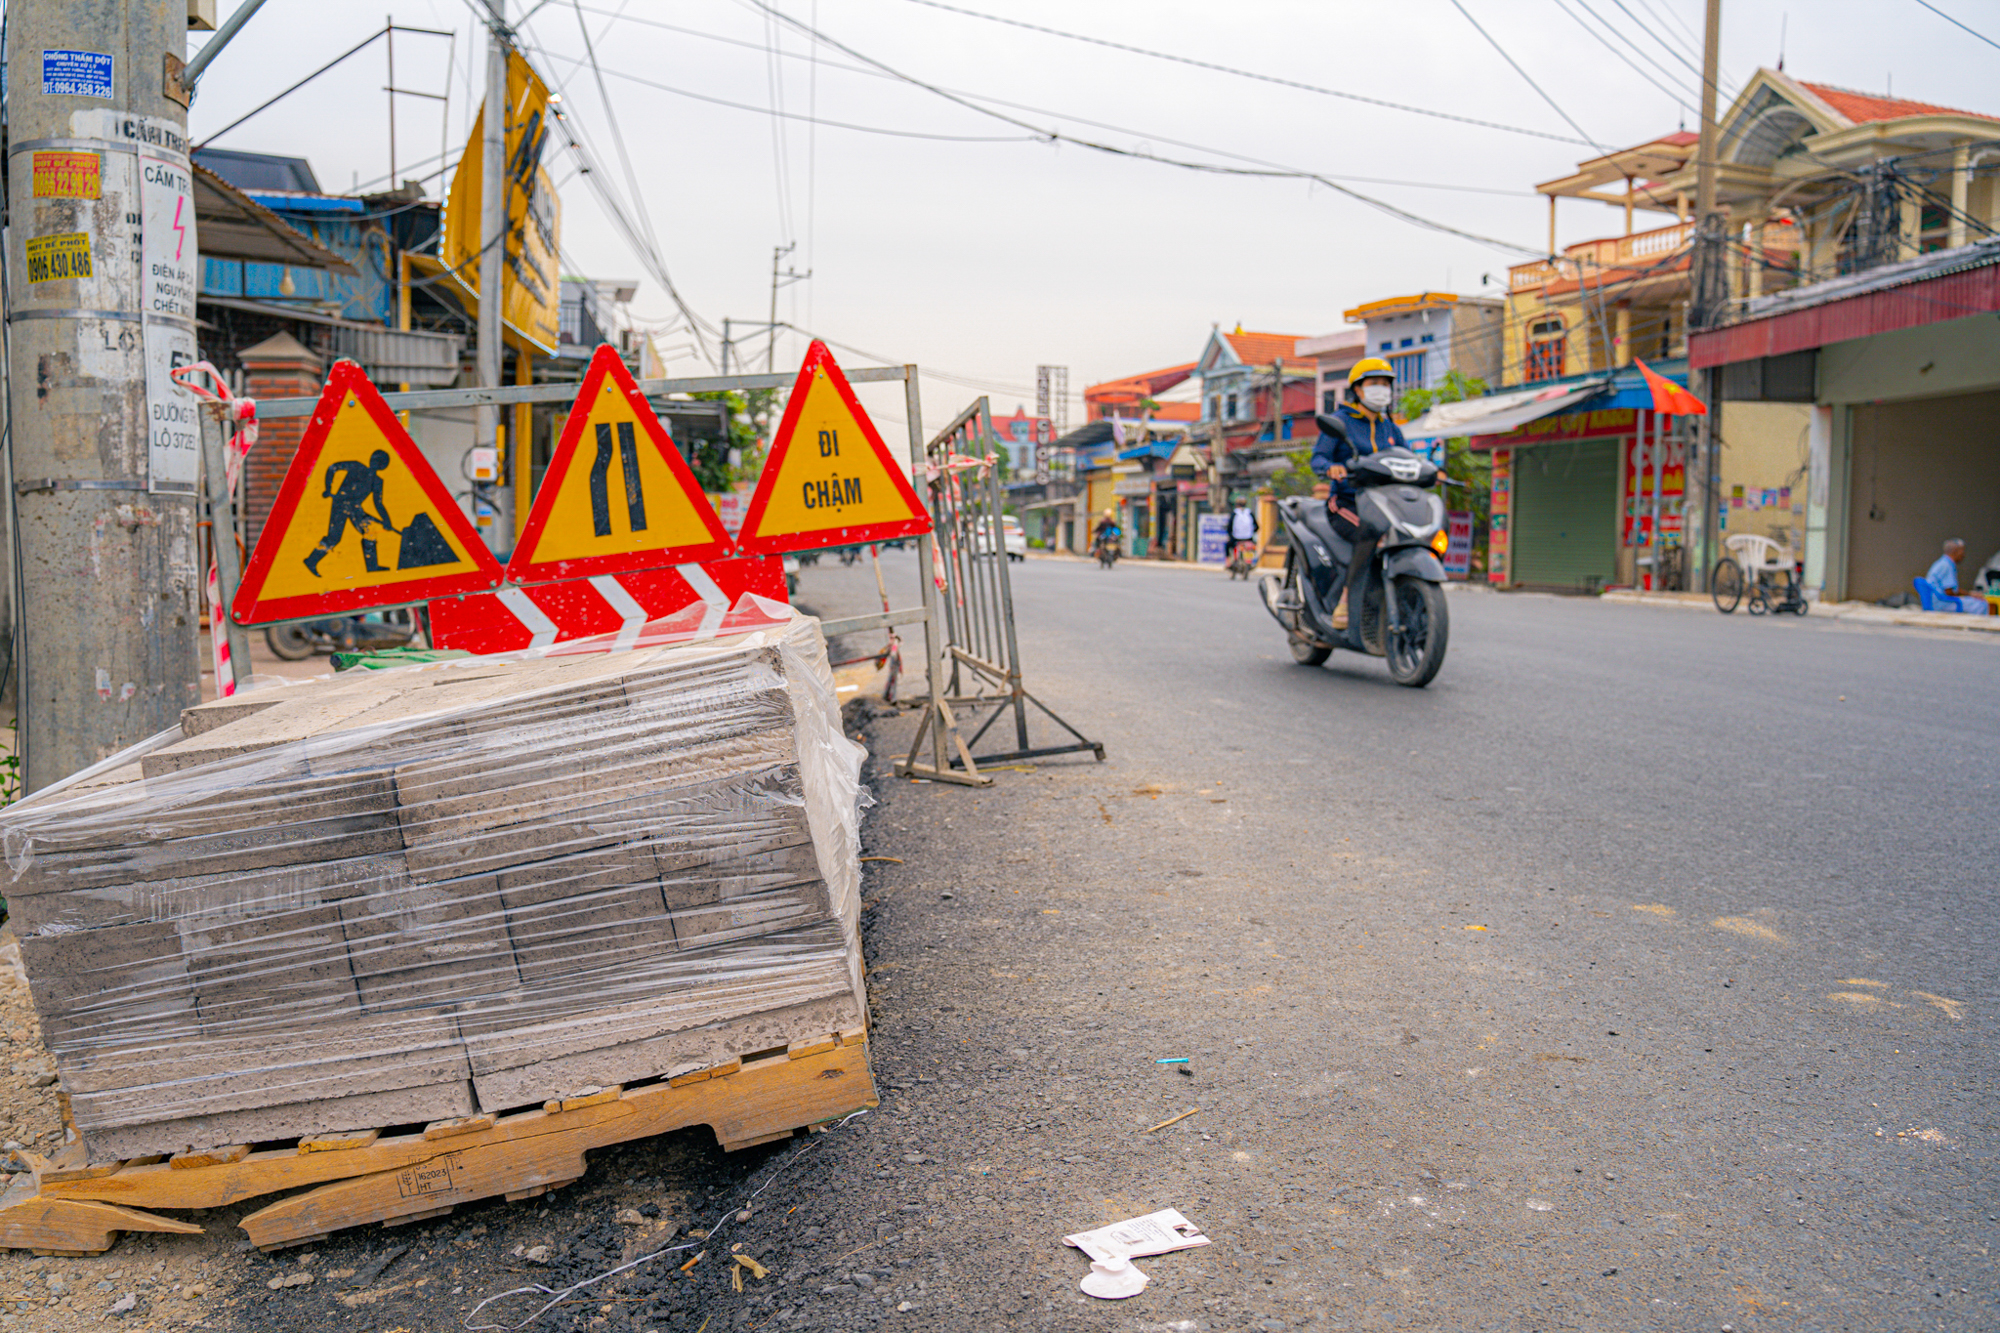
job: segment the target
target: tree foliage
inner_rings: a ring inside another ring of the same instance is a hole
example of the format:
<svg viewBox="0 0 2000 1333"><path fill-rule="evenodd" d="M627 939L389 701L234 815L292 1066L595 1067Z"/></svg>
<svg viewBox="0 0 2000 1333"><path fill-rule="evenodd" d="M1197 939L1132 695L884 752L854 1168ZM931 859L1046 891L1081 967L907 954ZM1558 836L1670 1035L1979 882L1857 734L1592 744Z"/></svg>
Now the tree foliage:
<svg viewBox="0 0 2000 1333"><path fill-rule="evenodd" d="M1471 450L1469 437L1456 437L1445 440L1444 474L1456 486L1445 488L1448 509L1471 512L1473 519L1472 573L1475 578L1486 571L1491 504L1491 453ZM1489 387L1483 379L1467 376L1454 369L1447 371L1442 383L1435 389L1406 389L1401 405L1405 420L1413 420L1437 404L1459 402L1487 395Z"/></svg>
<svg viewBox="0 0 2000 1333"><path fill-rule="evenodd" d="M692 395L696 400L725 403L728 421L726 435L697 437L691 444L689 466L701 488L712 495L730 492L741 482L755 480L763 465L767 431L776 397L774 389L743 391L710 391Z"/></svg>

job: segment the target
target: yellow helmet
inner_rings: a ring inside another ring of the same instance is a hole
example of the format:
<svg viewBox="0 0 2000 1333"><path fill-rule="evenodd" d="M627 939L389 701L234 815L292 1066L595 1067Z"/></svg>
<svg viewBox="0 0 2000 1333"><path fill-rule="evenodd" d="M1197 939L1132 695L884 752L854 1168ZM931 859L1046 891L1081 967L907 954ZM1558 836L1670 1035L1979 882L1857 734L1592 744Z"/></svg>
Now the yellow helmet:
<svg viewBox="0 0 2000 1333"><path fill-rule="evenodd" d="M1366 377L1385 377L1394 380L1395 372L1387 361L1378 357L1367 357L1357 362L1348 373L1347 382L1351 386Z"/></svg>

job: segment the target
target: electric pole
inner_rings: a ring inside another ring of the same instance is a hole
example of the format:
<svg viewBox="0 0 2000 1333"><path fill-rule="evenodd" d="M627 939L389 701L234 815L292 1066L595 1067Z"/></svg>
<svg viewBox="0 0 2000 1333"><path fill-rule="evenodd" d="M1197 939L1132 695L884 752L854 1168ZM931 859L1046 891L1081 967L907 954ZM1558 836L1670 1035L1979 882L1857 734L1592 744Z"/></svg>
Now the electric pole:
<svg viewBox="0 0 2000 1333"><path fill-rule="evenodd" d="M794 282L810 278L811 271L802 274L790 269L780 272L780 262L783 257L796 249L796 241L781 247L774 247L769 315L766 372L770 373L774 369L775 344L780 327L776 317L778 293L782 286L787 286Z"/></svg>
<svg viewBox="0 0 2000 1333"><path fill-rule="evenodd" d="M1720 324L1726 312L1726 215L1716 210L1718 134L1716 118L1720 19L1720 0L1707 0L1704 38L1700 128L1697 161L1696 228L1692 245L1690 270L1691 288L1687 327L1690 333ZM1709 410L1698 422L1699 485L1694 535L1698 534L1698 568L1689 573L1696 590L1706 591L1715 559L1719 482L1719 428L1722 409L1720 367L1704 370L1699 394Z"/></svg>
<svg viewBox="0 0 2000 1333"><path fill-rule="evenodd" d="M195 398L174 386L168 372L194 360L196 246L182 76L186 44L186 9L154 0L18 0L8 9L6 305L10 442L6 491L13 544L14 644L25 790L37 790L178 722L180 711L199 702L198 602L201 584L196 516L201 422Z"/></svg>
<svg viewBox="0 0 2000 1333"><path fill-rule="evenodd" d="M489 13L486 88L482 118L482 138L480 222L479 307L477 326L476 369L480 388L499 388L502 370L503 273L506 250L508 183L505 173L505 141L508 107L507 80L510 32L505 23L505 0L486 0ZM475 408L475 444L493 448L498 459L500 408L489 404ZM523 457L508 458L510 469L524 466Z"/></svg>

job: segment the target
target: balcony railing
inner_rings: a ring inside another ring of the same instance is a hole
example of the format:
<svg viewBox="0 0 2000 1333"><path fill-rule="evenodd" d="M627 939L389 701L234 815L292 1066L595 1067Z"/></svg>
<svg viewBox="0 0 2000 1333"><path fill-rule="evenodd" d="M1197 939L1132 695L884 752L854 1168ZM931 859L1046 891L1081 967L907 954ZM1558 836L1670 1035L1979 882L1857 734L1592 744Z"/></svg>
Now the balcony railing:
<svg viewBox="0 0 2000 1333"><path fill-rule="evenodd" d="M1541 287L1551 282L1603 274L1610 269L1651 267L1691 246L1696 226L1689 221L1624 236L1585 241L1566 247L1559 261L1537 260L1509 268L1511 291L1520 291ZM1763 242L1766 252L1793 252L1800 248L1802 241L1798 227L1774 222L1764 228Z"/></svg>

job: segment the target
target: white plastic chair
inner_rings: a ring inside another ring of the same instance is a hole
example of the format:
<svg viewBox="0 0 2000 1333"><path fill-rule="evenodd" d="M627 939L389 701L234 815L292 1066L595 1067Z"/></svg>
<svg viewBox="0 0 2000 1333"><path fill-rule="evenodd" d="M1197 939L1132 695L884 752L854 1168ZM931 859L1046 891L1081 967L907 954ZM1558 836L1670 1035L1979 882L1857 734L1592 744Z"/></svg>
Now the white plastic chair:
<svg viewBox="0 0 2000 1333"><path fill-rule="evenodd" d="M1746 585L1755 586L1759 572L1773 574L1792 571L1796 562L1789 545L1765 536L1750 534L1737 534L1727 537L1725 544L1731 556L1744 571Z"/></svg>

